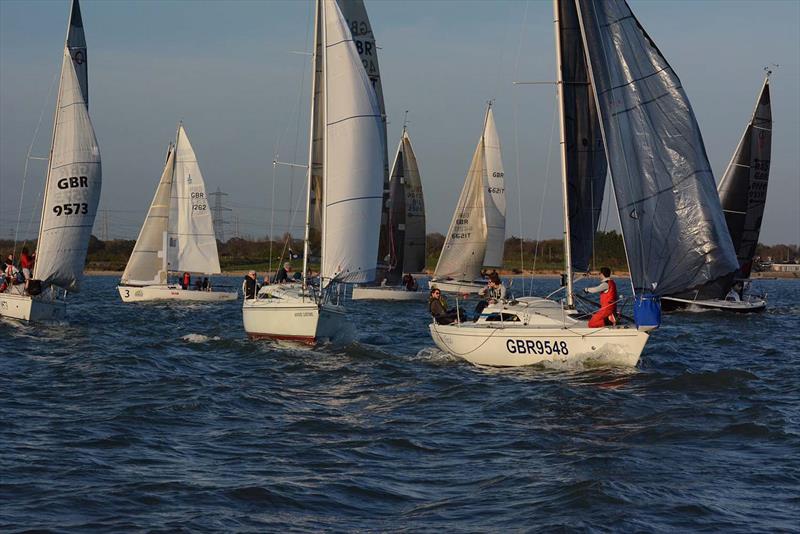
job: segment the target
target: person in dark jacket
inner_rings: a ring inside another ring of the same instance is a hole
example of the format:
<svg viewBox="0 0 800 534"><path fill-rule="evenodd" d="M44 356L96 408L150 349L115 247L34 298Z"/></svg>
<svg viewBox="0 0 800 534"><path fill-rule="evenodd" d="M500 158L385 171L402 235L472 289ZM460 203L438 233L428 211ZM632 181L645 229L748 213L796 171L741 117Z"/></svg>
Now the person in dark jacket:
<svg viewBox="0 0 800 534"><path fill-rule="evenodd" d="M441 295L441 291L437 288L432 288L430 294L428 306L431 314L437 324L446 325L454 322L459 319L459 313L455 310L448 310L446 298Z"/></svg>
<svg viewBox="0 0 800 534"><path fill-rule="evenodd" d="M280 284L289 282L290 278L289 274L291 271L291 265L289 262L285 262L281 268L277 272L275 278L275 283Z"/></svg>
<svg viewBox="0 0 800 534"><path fill-rule="evenodd" d="M242 288L244 299L256 299L257 294L260 287L257 281L257 274L255 270L251 270L245 277Z"/></svg>

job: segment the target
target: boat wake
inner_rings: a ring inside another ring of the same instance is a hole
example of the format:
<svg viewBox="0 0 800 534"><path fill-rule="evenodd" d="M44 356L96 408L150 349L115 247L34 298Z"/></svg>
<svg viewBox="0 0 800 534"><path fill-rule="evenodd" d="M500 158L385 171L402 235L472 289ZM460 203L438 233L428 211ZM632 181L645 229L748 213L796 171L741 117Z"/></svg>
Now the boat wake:
<svg viewBox="0 0 800 534"><path fill-rule="evenodd" d="M184 335L181 339L189 343L205 343L209 341L217 341L221 339L219 336L210 336L194 333Z"/></svg>

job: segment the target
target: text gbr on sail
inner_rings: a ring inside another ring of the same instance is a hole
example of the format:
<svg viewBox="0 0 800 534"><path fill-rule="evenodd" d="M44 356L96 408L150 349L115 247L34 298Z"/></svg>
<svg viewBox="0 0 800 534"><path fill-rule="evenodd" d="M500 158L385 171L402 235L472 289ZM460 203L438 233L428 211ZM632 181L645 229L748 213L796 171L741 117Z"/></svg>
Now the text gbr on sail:
<svg viewBox="0 0 800 534"><path fill-rule="evenodd" d="M66 177L58 180L57 185L58 188L63 190L64 189L80 187L88 187L88 178L85 176L76 177L75 175L71 177Z"/></svg>

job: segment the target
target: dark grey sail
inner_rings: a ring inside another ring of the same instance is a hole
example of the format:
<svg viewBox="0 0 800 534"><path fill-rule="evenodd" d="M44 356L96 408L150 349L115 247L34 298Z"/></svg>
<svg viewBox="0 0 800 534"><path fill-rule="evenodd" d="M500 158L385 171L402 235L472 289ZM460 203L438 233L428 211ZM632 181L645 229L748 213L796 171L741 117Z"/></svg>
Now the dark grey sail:
<svg viewBox="0 0 800 534"><path fill-rule="evenodd" d="M688 99L676 74L623 0L576 0L592 81L595 91L634 291L639 294L672 295L731 279L738 265L717 193L714 179L697 122Z"/></svg>
<svg viewBox="0 0 800 534"><path fill-rule="evenodd" d="M426 222L424 198L418 162L414 153L408 133L404 131L399 149L403 155L404 166L405 218L405 234L403 271L407 273L418 273L424 270L426 263Z"/></svg>
<svg viewBox="0 0 800 534"><path fill-rule="evenodd" d="M747 126L730 163L718 187L720 199L729 231L739 262L739 277L749 278L758 242L767 194L771 156L772 118L769 85L769 77L764 82L751 119Z"/></svg>
<svg viewBox="0 0 800 534"><path fill-rule="evenodd" d="M390 182L390 194L388 227L389 247L389 260L386 270L387 285L396 285L401 282L403 274L406 232L406 211L404 179L405 170L403 150L399 150L392 171Z"/></svg>
<svg viewBox="0 0 800 534"><path fill-rule="evenodd" d="M87 48L81 13L79 4L79 0L73 0L66 42L67 47L69 51L85 103L88 107L89 102L88 91L88 77Z"/></svg>
<svg viewBox="0 0 800 534"><path fill-rule="evenodd" d="M558 0L559 28L558 37L560 41L562 87L562 100L565 141L565 172L567 179L567 193L572 267L575 271L584 272L589 271L593 253L593 246L603 200L607 171L607 164L597 110L585 57L579 22L574 0Z"/></svg>
<svg viewBox="0 0 800 534"><path fill-rule="evenodd" d="M376 41L363 0L337 0L338 5L347 23L353 37L353 41L359 54L362 63L375 91L383 120L382 137L383 145L387 147L386 116L385 106L380 73ZM388 154L384 154L384 176L382 209L378 253L378 264L383 265L386 261L390 246L387 228L388 220L390 191L389 182L389 167Z"/></svg>

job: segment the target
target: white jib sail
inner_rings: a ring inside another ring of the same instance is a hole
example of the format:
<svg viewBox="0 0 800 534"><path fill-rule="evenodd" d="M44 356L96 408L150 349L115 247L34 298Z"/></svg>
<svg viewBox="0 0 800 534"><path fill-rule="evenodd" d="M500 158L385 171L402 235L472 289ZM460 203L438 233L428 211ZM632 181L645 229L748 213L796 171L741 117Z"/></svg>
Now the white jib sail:
<svg viewBox="0 0 800 534"><path fill-rule="evenodd" d="M152 202L122 277L122 283L133 285L158 285L167 283L167 272L165 268L166 241L164 235L168 230L175 155L174 147L170 144L166 163Z"/></svg>
<svg viewBox="0 0 800 534"><path fill-rule="evenodd" d="M505 238L506 214L506 200L504 178L504 172L501 154L500 142L491 108L488 108L484 136L484 143L486 170L484 187L486 222L488 229L486 249L483 265L493 267L502 267Z"/></svg>
<svg viewBox="0 0 800 534"><path fill-rule="evenodd" d="M381 113L374 90L364 70L349 29L335 1L324 0L325 39L324 43L325 65L325 115L326 119L324 177L324 203L322 251L322 276L324 285L335 279L346 282L361 283L374 280L377 261L384 173L384 146Z"/></svg>
<svg viewBox="0 0 800 534"><path fill-rule="evenodd" d="M485 257L488 230L485 215L484 177L486 173L486 163L484 145L484 137L482 136L475 151L442 251L433 276L438 279L451 278L459 280L472 280L478 277Z"/></svg>
<svg viewBox="0 0 800 534"><path fill-rule="evenodd" d="M173 271L183 271L196 273L215 274L220 273L218 254L215 234L204 183L196 157L185 130L181 124L176 141L174 173L169 223L168 246L168 270Z"/></svg>
<svg viewBox="0 0 800 534"><path fill-rule="evenodd" d="M74 292L78 291L83 272L87 250L101 192L101 163L99 149L81 87L69 51L65 49L62 65L60 85L54 124L53 143L49 165L35 267L34 278L42 280L44 286L54 285Z"/></svg>

